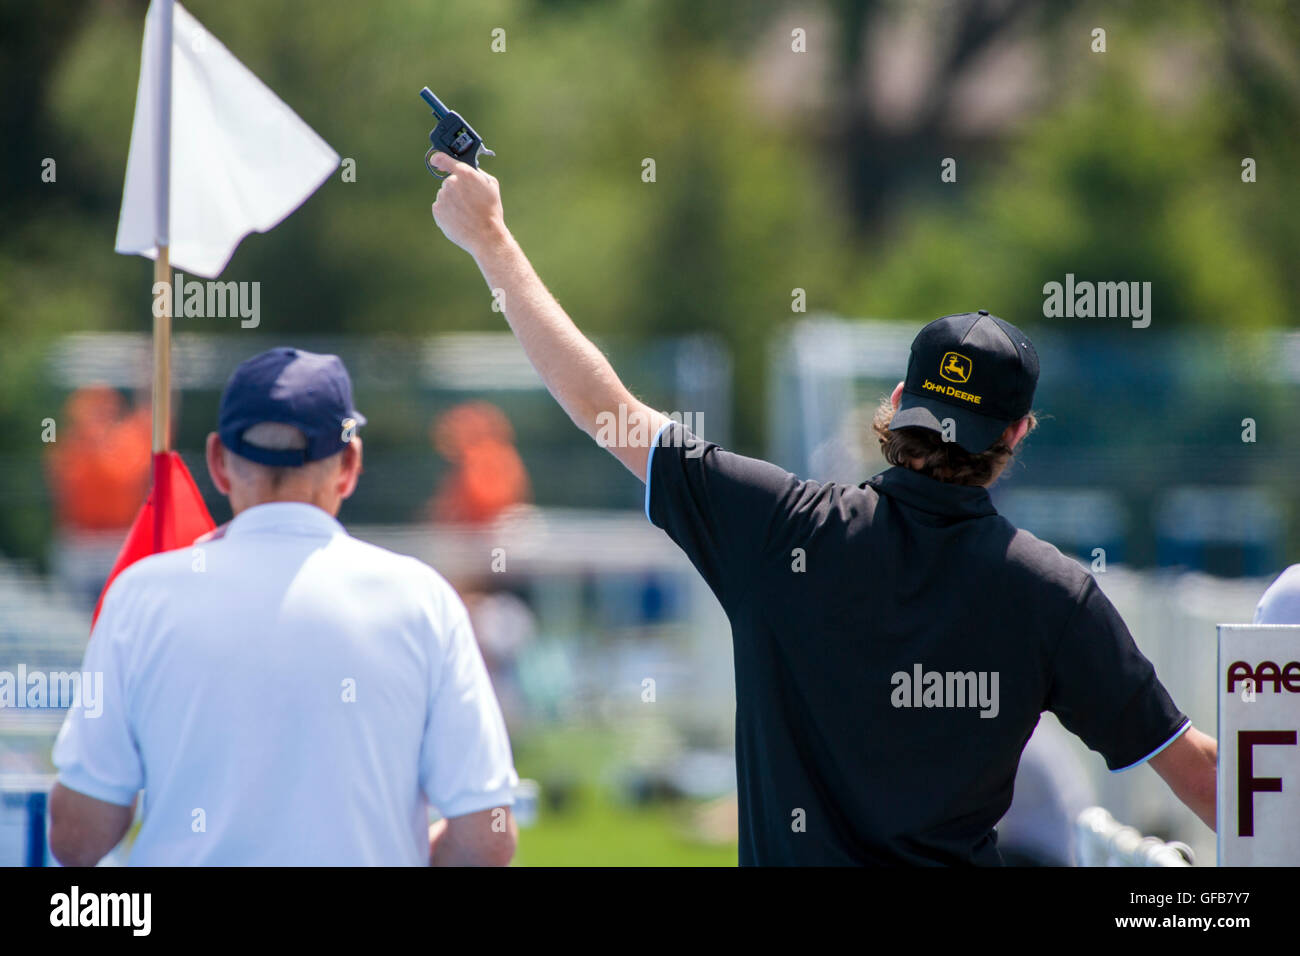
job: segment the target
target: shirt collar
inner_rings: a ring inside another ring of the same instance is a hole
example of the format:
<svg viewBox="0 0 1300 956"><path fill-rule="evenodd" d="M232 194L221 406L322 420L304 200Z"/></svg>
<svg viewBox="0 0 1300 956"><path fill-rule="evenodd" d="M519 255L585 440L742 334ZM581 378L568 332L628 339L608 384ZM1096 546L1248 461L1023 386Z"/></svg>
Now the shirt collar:
<svg viewBox="0 0 1300 956"><path fill-rule="evenodd" d="M906 467L894 466L870 479L866 484L903 503L929 513L957 517L979 517L997 514L987 488L942 482Z"/></svg>
<svg viewBox="0 0 1300 956"><path fill-rule="evenodd" d="M315 505L301 502L271 502L249 507L232 520L226 532L227 536L245 534L272 533L317 536L329 536L346 532L337 520Z"/></svg>

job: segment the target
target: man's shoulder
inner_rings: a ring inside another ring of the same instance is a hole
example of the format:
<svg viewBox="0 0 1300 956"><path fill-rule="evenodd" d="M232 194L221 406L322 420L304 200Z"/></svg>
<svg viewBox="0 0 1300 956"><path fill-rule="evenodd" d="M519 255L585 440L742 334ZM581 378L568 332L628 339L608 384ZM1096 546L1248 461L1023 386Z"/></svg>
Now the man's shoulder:
<svg viewBox="0 0 1300 956"><path fill-rule="evenodd" d="M433 567L415 556L394 551L348 534L336 536L332 545L346 550L346 564L358 574L363 574L371 580L383 580L388 587L405 593L418 602L430 602L441 615L460 604L459 595L449 581Z"/></svg>
<svg viewBox="0 0 1300 956"><path fill-rule="evenodd" d="M1062 553L1059 548L1024 529L1018 528L1000 514L992 519L1004 524L1010 535L1010 540L1006 550L1006 561L1011 568L1034 586L1044 589L1063 600L1075 601L1092 578L1088 570L1075 558Z"/></svg>
<svg viewBox="0 0 1300 956"><path fill-rule="evenodd" d="M432 575L442 581L437 571L427 564L414 556L395 551L347 533L334 536L332 546L349 550L349 559L355 558L365 562L372 567L380 567L393 573L427 577Z"/></svg>
<svg viewBox="0 0 1300 956"><path fill-rule="evenodd" d="M225 563L225 556L250 547L253 555L261 553L256 541L238 537L218 537L141 558L123 570L115 581L138 586L159 583L173 584L177 576L188 576L200 571L219 570ZM349 560L363 561L371 568L380 568L389 573L419 577L433 576L438 581L446 583L433 568L413 556L401 554L343 532L329 538L329 546L347 551Z"/></svg>
<svg viewBox="0 0 1300 956"><path fill-rule="evenodd" d="M205 564L202 549L211 545L197 545L189 546L149 555L139 559L122 570L114 580L110 590L128 591L144 589L161 584L169 589L175 586L177 579L189 581Z"/></svg>
<svg viewBox="0 0 1300 956"><path fill-rule="evenodd" d="M135 597L152 594L180 597L188 589L215 585L223 570L231 566L231 559L243 545L238 537L223 537L142 558L124 569L113 582L109 592L119 605ZM457 595L454 588L438 571L414 556L399 553L345 533L339 533L330 538L329 548L337 551L336 561L354 573L375 580L382 580L395 589L404 589L414 595L426 596L440 606Z"/></svg>
<svg viewBox="0 0 1300 956"><path fill-rule="evenodd" d="M100 621L129 621L166 605L166 602L178 600L184 605L190 587L199 585L203 558L194 552L191 546L143 557L124 568L109 584L103 598Z"/></svg>

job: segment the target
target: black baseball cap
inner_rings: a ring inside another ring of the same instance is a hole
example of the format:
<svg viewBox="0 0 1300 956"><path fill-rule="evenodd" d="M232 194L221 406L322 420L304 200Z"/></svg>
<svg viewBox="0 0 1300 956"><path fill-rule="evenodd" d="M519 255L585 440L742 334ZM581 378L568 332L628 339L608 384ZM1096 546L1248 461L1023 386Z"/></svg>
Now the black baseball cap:
<svg viewBox="0 0 1300 956"><path fill-rule="evenodd" d="M354 407L350 377L341 359L336 355L315 353L289 347L278 347L259 354L240 363L230 378L221 397L218 428L219 441L229 450L246 459L269 466L298 466L335 455L348 445L359 426L366 424L366 418ZM242 436L249 428L262 423L278 423L296 426L307 437L306 449L271 450L246 443Z"/></svg>
<svg viewBox="0 0 1300 956"><path fill-rule="evenodd" d="M942 317L926 325L913 340L901 401L891 421L890 430L917 427L943 433L943 419L951 419L955 426L953 438L957 445L972 454L987 451L1007 427L1030 412L1039 372L1038 356L1027 336L1012 324L984 310Z"/></svg>

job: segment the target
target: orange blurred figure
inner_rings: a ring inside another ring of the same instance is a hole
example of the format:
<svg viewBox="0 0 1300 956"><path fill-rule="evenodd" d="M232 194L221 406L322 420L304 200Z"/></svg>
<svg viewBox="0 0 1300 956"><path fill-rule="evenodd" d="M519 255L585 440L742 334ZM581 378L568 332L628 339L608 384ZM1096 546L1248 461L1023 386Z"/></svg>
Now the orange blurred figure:
<svg viewBox="0 0 1300 956"><path fill-rule="evenodd" d="M530 494L530 484L523 462L514 446L514 431L505 414L493 404L483 401L472 401L455 406L435 420L430 429L430 437L436 450L453 465L453 471L442 483L430 503L430 518L439 522L481 524L491 522L510 506L528 501Z"/></svg>
<svg viewBox="0 0 1300 956"><path fill-rule="evenodd" d="M94 385L76 389L66 400L56 438L47 451L47 473L59 528L70 531L119 530L130 526L149 489L151 462L151 425L149 408L128 409L121 393L108 386Z"/></svg>

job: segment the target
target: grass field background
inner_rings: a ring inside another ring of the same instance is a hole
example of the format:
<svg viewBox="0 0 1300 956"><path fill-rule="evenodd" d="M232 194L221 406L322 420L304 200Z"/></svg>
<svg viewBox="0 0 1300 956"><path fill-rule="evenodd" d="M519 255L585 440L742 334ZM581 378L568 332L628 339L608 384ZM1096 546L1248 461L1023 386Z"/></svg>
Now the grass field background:
<svg viewBox="0 0 1300 956"><path fill-rule="evenodd" d="M541 788L536 824L522 828L515 866L736 866L737 846L733 838L720 842L700 838L696 823L706 804L691 800L663 800L645 803L631 801L621 781L632 743L626 734L604 729L576 727L515 736L516 765L521 776L539 781Z"/></svg>

